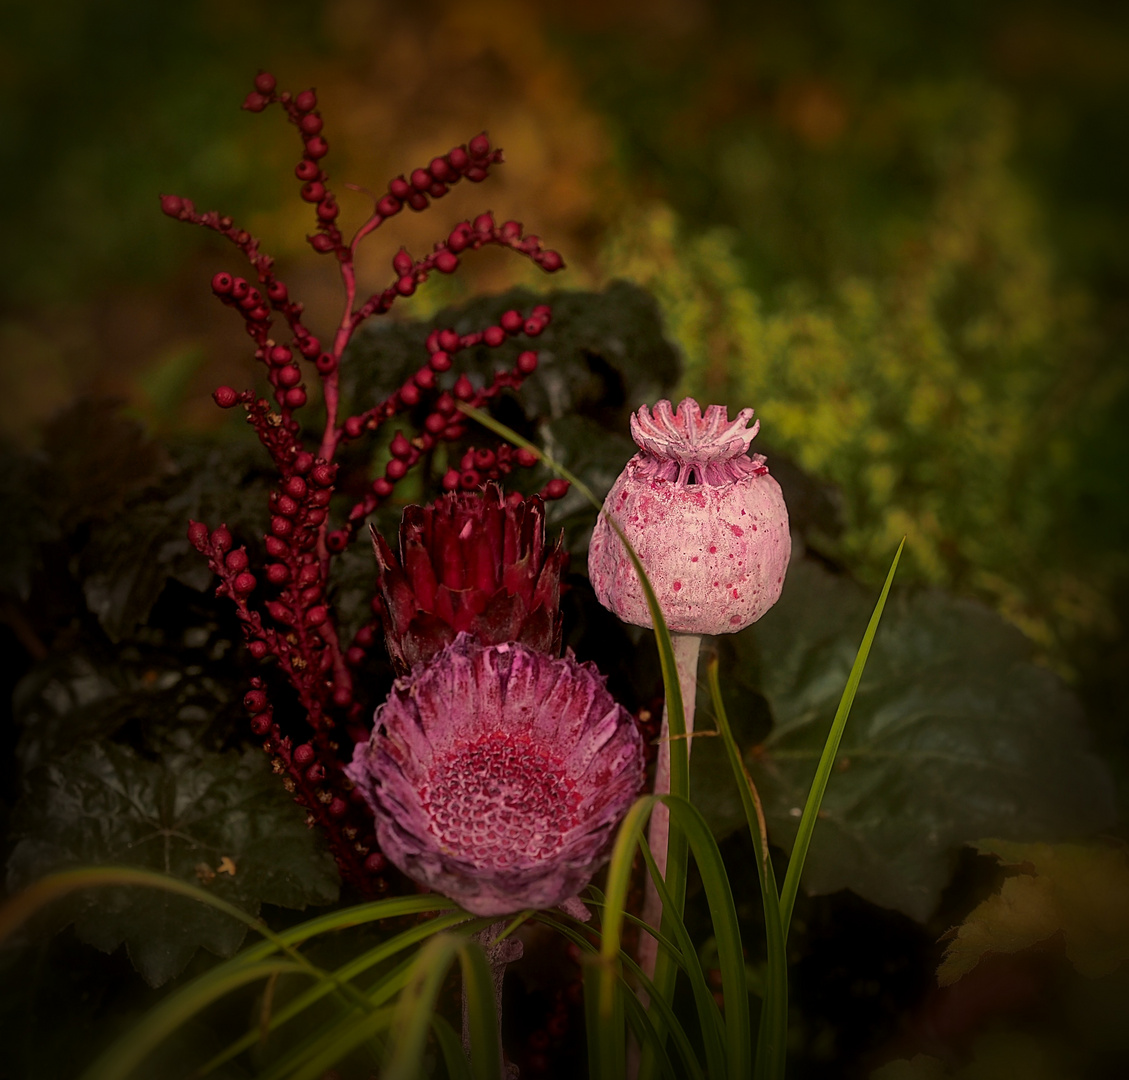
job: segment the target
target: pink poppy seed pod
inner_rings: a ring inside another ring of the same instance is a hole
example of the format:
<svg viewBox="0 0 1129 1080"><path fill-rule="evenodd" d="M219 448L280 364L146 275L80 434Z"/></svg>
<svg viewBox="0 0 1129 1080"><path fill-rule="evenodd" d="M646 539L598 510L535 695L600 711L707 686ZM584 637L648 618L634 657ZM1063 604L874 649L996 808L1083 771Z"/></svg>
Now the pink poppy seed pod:
<svg viewBox="0 0 1129 1080"><path fill-rule="evenodd" d="M612 516L636 551L650 579L671 631L695 635L737 632L760 618L779 598L791 551L788 514L779 484L769 474L763 455L746 452L760 425L747 426L754 410L746 407L730 422L725 405L710 405L703 414L696 400L685 398L674 411L669 400L658 401L651 412L644 404L631 419L631 433L640 448L611 488L594 531L589 552L589 574L598 599L625 622L650 627L651 621L644 594L629 556L605 517Z"/></svg>

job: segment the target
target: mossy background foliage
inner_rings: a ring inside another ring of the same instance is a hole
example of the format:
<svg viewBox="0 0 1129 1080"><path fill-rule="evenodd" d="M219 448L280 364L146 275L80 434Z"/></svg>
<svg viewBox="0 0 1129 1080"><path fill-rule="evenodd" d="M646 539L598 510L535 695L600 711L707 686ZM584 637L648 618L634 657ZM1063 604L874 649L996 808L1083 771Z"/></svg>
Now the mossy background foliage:
<svg viewBox="0 0 1129 1080"><path fill-rule="evenodd" d="M1 424L5 441L55 456L69 431L91 436L91 410L49 424L80 393L119 397L152 434L237 442L249 434L214 407L209 393L221 381L243 387L252 377L245 334L209 293L210 274L237 264L214 237L180 227L158 213L157 192L175 192L234 215L264 241L319 332L336 322L339 301L331 265L308 249L309 208L295 197L296 139L277 113L255 116L237 110L256 69L270 68L285 87L317 86L346 227L366 214L366 196L345 193L343 181L374 186L487 128L508 159L486 190L464 185L426 215L399 219L358 264L362 288L383 287L400 242L417 255L452 222L487 207L523 221L564 254L570 270L550 283L518 262L485 253L405 304L404 314L424 318L445 304L507 287L595 289L625 277L651 290L684 363L681 390L705 401L754 406L764 426L757 448L828 485L804 536L809 549L870 585L880 581L900 537L908 537L900 578L989 603L1034 642L1037 662L1065 677L1084 701L1097 746L1117 781L1123 821L1129 800L1129 424L1129 202L1129 18L1098 2L819 0L805 4L716 0L576 0L430 0L405 7L364 0L189 2L173 13L139 0L77 0L41 6L5 2L0 70L7 111L0 170L6 258L0 266ZM25 595L21 547L52 537L50 514L31 506L2 540L5 594ZM107 463L150 482L165 466L130 454ZM3 647L35 651L5 599ZM43 495L82 506L90 490Z"/></svg>

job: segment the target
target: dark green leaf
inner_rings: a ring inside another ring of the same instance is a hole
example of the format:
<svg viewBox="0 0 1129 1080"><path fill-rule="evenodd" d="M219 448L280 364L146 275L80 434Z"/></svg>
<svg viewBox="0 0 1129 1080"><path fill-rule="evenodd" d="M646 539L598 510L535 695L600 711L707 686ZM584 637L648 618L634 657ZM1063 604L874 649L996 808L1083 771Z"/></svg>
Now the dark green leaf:
<svg viewBox="0 0 1129 1080"><path fill-rule="evenodd" d="M1113 817L1111 779L1089 750L1076 699L1053 673L1033 663L1031 646L1021 634L984 606L934 591L892 594L839 751L808 857L803 883L808 892L825 893L848 887L871 901L923 920L932 912L949 877L956 848L985 834L1021 840L1065 838L1105 826ZM762 796L772 841L790 848L813 773L874 599L873 592L804 559L792 565L781 601L763 620L730 640L732 652L721 683L752 684L770 705L774 724L764 743L746 747L746 759ZM695 748L696 792L717 830L726 834L741 824L719 770L717 750L704 740Z"/></svg>
<svg viewBox="0 0 1129 1080"><path fill-rule="evenodd" d="M76 864L126 864L153 869L214 888L216 895L255 914L263 902L296 908L334 902L338 886L334 862L305 824L302 812L291 802L260 751L212 753L168 751L148 761L129 748L109 743L86 742L29 776L25 797L13 815L13 835L18 841L9 862L8 887L16 890L50 871ZM222 956L231 955L245 936L245 927L224 915L186 899L142 890L104 889L65 905L65 918L73 919L79 938L108 952L124 942L133 964L151 985L160 985L180 972L200 946Z"/></svg>

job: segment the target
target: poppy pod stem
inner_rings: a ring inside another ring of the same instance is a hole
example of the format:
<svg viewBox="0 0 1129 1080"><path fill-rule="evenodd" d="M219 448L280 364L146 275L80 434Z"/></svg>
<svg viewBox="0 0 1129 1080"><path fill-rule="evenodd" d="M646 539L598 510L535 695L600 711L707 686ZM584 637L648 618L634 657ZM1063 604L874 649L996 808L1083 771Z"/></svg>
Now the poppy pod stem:
<svg viewBox="0 0 1129 1080"><path fill-rule="evenodd" d="M522 957L523 946L521 941L513 937L508 937L500 941L495 941L506 928L508 920L500 920L472 937L483 947L490 970L495 997L498 1027L499 1060L503 1060L501 1036L502 1012L502 992L506 966ZM464 990L462 1002L462 1037L464 1052L471 1060L471 1042L468 997ZM516 1066L504 1064L501 1080L510 1080L518 1076Z"/></svg>
<svg viewBox="0 0 1129 1080"><path fill-rule="evenodd" d="M697 671L702 635L676 632L670 633L684 710L687 756L692 748L693 740ZM665 877L666 872L669 830L669 811L665 804L657 803L652 812L648 835L648 843L659 871ZM670 793L670 771L671 747L668 706L664 705L654 786L655 796ZM643 914L644 922L657 930L661 924L662 904L650 875L646 878ZM657 958L657 940L644 932L640 937L639 962L648 978L653 977Z"/></svg>

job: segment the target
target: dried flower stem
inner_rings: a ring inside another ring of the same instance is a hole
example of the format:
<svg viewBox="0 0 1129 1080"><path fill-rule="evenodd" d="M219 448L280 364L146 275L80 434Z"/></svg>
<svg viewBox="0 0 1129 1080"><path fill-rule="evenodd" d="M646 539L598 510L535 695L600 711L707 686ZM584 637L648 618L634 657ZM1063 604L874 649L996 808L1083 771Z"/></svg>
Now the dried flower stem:
<svg viewBox="0 0 1129 1080"><path fill-rule="evenodd" d="M503 982L507 965L521 958L523 954L523 946L521 941L512 936L497 941L498 936L506 929L509 920L500 920L473 937L484 949L491 974L494 991L498 1024L498 1040L499 1060L503 1062L502 1080L517 1080L518 1070L514 1064L505 1065L502 1049L501 1027L502 1023L502 1000ZM462 1036L464 1051L470 1061L472 1051L471 1046L468 999L464 991L462 1006Z"/></svg>
<svg viewBox="0 0 1129 1080"><path fill-rule="evenodd" d="M689 756L693 741L695 706L697 671L702 635L672 632L671 637L684 710L687 754ZM653 809L648 836L648 842L658 869L665 877L669 834L669 810L661 802ZM670 758L671 746L668 718L668 708L664 705L654 789L655 795L668 794L670 790ZM646 878L643 917L647 924L658 930L661 922L662 904L650 876ZM649 978L653 976L657 957L657 941L650 934L641 933L639 949L639 963Z"/></svg>

